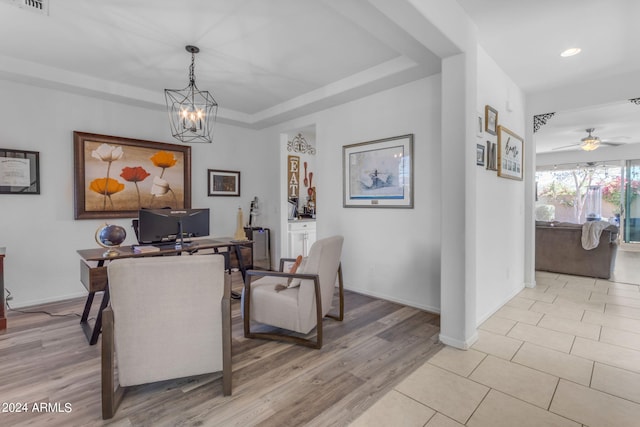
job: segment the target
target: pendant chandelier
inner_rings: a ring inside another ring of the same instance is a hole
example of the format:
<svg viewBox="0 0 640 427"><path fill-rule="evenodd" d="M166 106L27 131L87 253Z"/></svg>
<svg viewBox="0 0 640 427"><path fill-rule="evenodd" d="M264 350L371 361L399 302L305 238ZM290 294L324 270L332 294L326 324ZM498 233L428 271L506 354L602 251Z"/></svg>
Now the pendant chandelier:
<svg viewBox="0 0 640 427"><path fill-rule="evenodd" d="M184 143L197 142L204 142L211 143L214 123L216 118L218 105L212 95L207 91L200 91L195 84L194 64L195 54L199 52L199 47L189 45L184 48L191 53L191 64L189 68L189 85L181 90L165 89L165 95L171 128L172 136Z"/></svg>

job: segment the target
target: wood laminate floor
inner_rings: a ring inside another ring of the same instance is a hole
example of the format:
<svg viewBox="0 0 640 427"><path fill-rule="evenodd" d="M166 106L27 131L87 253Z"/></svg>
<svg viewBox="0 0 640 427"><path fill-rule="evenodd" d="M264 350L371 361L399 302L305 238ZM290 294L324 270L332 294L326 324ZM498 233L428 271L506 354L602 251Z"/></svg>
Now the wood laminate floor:
<svg viewBox="0 0 640 427"><path fill-rule="evenodd" d="M301 426L334 426L347 425L428 359L443 346L438 342L439 322L438 315L346 291L345 316L343 323L326 318L324 345L320 351L289 344L259 340L248 340L243 337L239 301L233 301L233 395L222 397L220 375L212 374L134 387L128 391L115 417L106 423L101 418L100 381L100 344L89 346L76 316L52 317L45 314L24 314L9 310L7 331L0 335L0 426L82 426L105 425L130 426L171 426L184 425L213 426ZM58 314L82 313L84 298L30 308ZM234 277L235 289L239 280Z"/></svg>

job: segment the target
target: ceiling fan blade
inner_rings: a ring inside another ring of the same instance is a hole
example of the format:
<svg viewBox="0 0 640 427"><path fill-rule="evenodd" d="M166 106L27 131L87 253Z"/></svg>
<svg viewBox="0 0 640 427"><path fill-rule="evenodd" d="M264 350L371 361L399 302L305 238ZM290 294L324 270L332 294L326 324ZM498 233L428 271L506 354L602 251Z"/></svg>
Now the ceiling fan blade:
<svg viewBox="0 0 640 427"><path fill-rule="evenodd" d="M581 143L576 143L578 144L575 144L564 146L553 148L552 151L557 150L565 149L567 148L576 147L581 145Z"/></svg>
<svg viewBox="0 0 640 427"><path fill-rule="evenodd" d="M601 141L601 145L617 146L626 145L623 143L611 142L605 141Z"/></svg>

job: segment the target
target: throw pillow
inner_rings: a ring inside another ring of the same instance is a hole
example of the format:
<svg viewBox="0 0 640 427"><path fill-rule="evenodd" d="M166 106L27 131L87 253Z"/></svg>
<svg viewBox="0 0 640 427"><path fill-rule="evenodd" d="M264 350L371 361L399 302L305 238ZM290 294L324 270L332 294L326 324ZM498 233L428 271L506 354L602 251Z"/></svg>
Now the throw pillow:
<svg viewBox="0 0 640 427"><path fill-rule="evenodd" d="M293 274L295 274L300 266L301 266L303 259L302 255L299 255L289 270L288 273ZM290 287L292 287L291 282L295 279L289 278L287 282L287 286L280 284L276 285L275 291L279 292Z"/></svg>
<svg viewBox="0 0 640 427"><path fill-rule="evenodd" d="M305 272L305 268L307 260L307 257L303 258L300 256L297 258L301 258L301 261L297 269L300 274L304 274ZM289 279L288 288L291 288L300 286L302 279L298 278L291 278L293 279Z"/></svg>
<svg viewBox="0 0 640 427"><path fill-rule="evenodd" d="M301 263L303 258L302 255L298 255L294 263L289 270L290 275L291 274L295 274Z"/></svg>

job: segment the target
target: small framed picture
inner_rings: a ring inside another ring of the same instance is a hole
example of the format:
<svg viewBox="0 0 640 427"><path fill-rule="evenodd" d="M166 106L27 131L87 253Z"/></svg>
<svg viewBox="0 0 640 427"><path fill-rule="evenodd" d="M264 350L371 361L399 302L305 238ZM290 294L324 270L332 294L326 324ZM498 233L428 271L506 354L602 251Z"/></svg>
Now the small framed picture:
<svg viewBox="0 0 640 427"><path fill-rule="evenodd" d="M477 130L476 135L478 138L482 138L483 136L483 119L481 114L479 112L477 115Z"/></svg>
<svg viewBox="0 0 640 427"><path fill-rule="evenodd" d="M485 105L485 131L492 135L497 135L498 117L498 113L495 109L488 105Z"/></svg>
<svg viewBox="0 0 640 427"><path fill-rule="evenodd" d="M488 170L497 171L497 144L487 140L486 145L486 155L487 153L486 168Z"/></svg>
<svg viewBox="0 0 640 427"><path fill-rule="evenodd" d="M39 157L39 152L9 149L0 148L0 194L40 194Z"/></svg>
<svg viewBox="0 0 640 427"><path fill-rule="evenodd" d="M216 170L208 169L208 196L240 196L240 171Z"/></svg>
<svg viewBox="0 0 640 427"><path fill-rule="evenodd" d="M480 166L484 166L485 164L485 147L481 144L477 144L477 153L476 151L477 156L476 161L476 165Z"/></svg>

